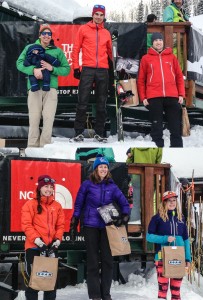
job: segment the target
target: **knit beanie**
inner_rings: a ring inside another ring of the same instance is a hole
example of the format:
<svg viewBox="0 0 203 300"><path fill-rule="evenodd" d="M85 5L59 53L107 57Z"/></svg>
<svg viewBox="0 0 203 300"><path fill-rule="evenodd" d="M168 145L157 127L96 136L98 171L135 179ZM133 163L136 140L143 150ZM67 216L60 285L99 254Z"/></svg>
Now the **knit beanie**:
<svg viewBox="0 0 203 300"><path fill-rule="evenodd" d="M51 32L52 32L51 28L49 24L41 24L40 26L39 33L43 32L46 28L47 29Z"/></svg>
<svg viewBox="0 0 203 300"><path fill-rule="evenodd" d="M96 157L96 158L93 164L93 170L95 170L99 165L104 164L108 166L109 169L109 160L108 162L107 158L100 154L99 153Z"/></svg>
<svg viewBox="0 0 203 300"><path fill-rule="evenodd" d="M184 4L184 0L182 0L182 6ZM174 1L175 0L172 0L172 4Z"/></svg>
<svg viewBox="0 0 203 300"><path fill-rule="evenodd" d="M182 185L183 186L190 185L190 183L187 178L179 178L179 180Z"/></svg>
<svg viewBox="0 0 203 300"><path fill-rule="evenodd" d="M163 36L162 33L158 32L154 32L156 33L152 33L151 40L152 45L154 41L158 39L159 39L163 40Z"/></svg>
<svg viewBox="0 0 203 300"><path fill-rule="evenodd" d="M97 4L98 5L94 5L92 12L92 17L96 12L100 12L104 14L105 17L105 6Z"/></svg>
<svg viewBox="0 0 203 300"><path fill-rule="evenodd" d="M53 179L48 175L42 175L38 177L38 184L37 189L40 191L41 188L46 185L50 185L54 186L55 180Z"/></svg>

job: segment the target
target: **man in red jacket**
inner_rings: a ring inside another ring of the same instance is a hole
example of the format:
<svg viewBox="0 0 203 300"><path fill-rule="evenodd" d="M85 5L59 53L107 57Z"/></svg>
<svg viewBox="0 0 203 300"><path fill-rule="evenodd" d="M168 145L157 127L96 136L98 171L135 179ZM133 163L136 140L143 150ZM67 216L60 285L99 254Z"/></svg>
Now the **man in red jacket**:
<svg viewBox="0 0 203 300"><path fill-rule="evenodd" d="M149 110L151 122L152 122L151 131L151 137L158 147L164 147L163 132L163 113L164 111L168 124L168 128L170 132L170 147L183 147L183 143L181 134L182 124L181 111L182 113L181 106L185 93L183 75L177 59L173 53L171 48L163 48L163 35L157 32L152 34L152 47L149 49L148 54L144 55L141 61L139 70L138 81L138 88L140 99Z"/></svg>
<svg viewBox="0 0 203 300"><path fill-rule="evenodd" d="M109 31L104 28L105 8L103 5L94 5L92 13L92 20L79 28L74 44L72 56L74 75L75 79L80 79L78 94L78 102L74 127L75 133L74 141L79 142L83 141L84 137L83 133L86 119L86 112L89 99L94 82L95 85L96 97L96 119L94 140L101 142L107 142L107 139L103 137L106 117L106 102L108 94L108 84L109 80L108 69L109 68L108 61L108 57L112 60L112 46L111 37ZM82 48L82 70L80 70L79 59L79 53Z"/></svg>

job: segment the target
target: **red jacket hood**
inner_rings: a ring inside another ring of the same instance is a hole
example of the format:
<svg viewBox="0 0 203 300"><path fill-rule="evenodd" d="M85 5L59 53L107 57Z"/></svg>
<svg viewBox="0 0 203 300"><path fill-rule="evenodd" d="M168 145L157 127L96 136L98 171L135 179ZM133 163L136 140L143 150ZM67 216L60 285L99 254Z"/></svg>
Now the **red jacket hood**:
<svg viewBox="0 0 203 300"><path fill-rule="evenodd" d="M90 21L86 24L92 28L93 28L97 29L95 28L102 29L104 28L104 23L103 22L99 24L94 23L93 21Z"/></svg>
<svg viewBox="0 0 203 300"><path fill-rule="evenodd" d="M148 51L148 54L153 55L167 55L172 53L172 49L169 47L166 48L161 52L156 51L153 47L150 47Z"/></svg>

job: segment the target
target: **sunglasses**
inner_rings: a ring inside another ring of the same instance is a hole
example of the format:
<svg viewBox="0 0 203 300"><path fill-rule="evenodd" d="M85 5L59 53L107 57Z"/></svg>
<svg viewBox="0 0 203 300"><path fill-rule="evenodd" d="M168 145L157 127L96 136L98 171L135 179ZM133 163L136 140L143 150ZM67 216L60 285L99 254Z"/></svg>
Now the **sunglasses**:
<svg viewBox="0 0 203 300"><path fill-rule="evenodd" d="M94 5L94 8L98 8L105 9L105 6L97 4L98 5Z"/></svg>
<svg viewBox="0 0 203 300"><path fill-rule="evenodd" d="M52 33L51 32L47 32L43 31L45 32L41 32L41 35L46 36L44 35L52 36Z"/></svg>
<svg viewBox="0 0 203 300"><path fill-rule="evenodd" d="M53 184L57 181L55 179L44 177L46 178L44 178L40 181L44 181L45 183L49 183Z"/></svg>

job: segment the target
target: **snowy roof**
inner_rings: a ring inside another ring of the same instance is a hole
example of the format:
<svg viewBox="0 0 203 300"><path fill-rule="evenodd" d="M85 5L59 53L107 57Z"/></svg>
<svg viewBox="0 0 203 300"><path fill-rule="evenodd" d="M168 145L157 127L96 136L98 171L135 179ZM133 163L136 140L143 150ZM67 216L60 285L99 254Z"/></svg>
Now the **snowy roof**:
<svg viewBox="0 0 203 300"><path fill-rule="evenodd" d="M41 1L37 0L10 0L4 1L0 0L2 2L2 6L8 9L14 8L18 11L19 9L19 14L24 14L22 13L28 14L34 19L40 19L48 21L56 22L60 21L67 22L72 22L75 18L84 17L91 17L91 13L90 8L82 8L76 1L72 0L45 0Z"/></svg>

